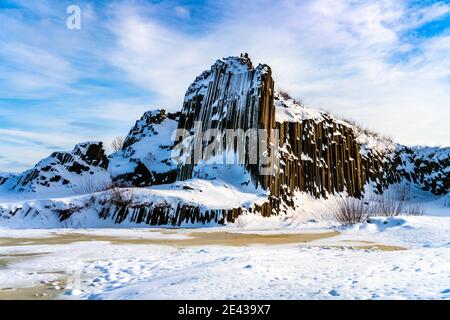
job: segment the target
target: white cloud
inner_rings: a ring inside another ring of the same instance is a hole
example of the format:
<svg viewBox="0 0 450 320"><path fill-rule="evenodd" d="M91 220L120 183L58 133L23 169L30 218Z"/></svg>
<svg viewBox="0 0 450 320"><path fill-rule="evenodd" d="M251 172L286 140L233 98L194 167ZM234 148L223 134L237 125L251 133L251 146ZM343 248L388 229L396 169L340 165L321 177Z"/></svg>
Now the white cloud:
<svg viewBox="0 0 450 320"><path fill-rule="evenodd" d="M162 107L174 111L180 108L185 90L195 77L221 57L248 52L255 63L268 63L272 68L276 85L285 88L312 107L321 108L350 117L381 132L391 134L400 142L409 144L450 145L450 129L447 123L450 118L450 36L448 32L431 38L405 37L405 33L449 15L449 4L441 2L425 7L411 7L403 0L360 1L356 0L248 1L207 2L205 7L172 6L135 1L114 2L106 8L80 3L84 20L82 31L70 34L64 27L65 12L63 3L44 1L34 3L20 0L20 5L34 12L37 18L29 22L24 14L0 10L0 24L5 27L0 34L0 92L2 97L43 98L68 94L72 96L56 101L53 109L39 106L23 115L4 104L0 108L0 116L9 119L9 125L20 131L29 132L31 136L3 132L0 148L4 157L0 163L0 170L7 170L5 162L20 158L22 163L34 163L49 152L48 146L59 146L70 150L75 143L86 140L108 140L117 135L123 135L146 109ZM138 99L122 88L130 83L136 85L144 94ZM105 80L117 82L108 90L98 89L94 84ZM94 85L76 86L87 77ZM150 97L144 104L142 96ZM191 10L197 12L195 17L191 16ZM98 124L89 128L91 122ZM75 95L76 101L69 101Z"/></svg>
<svg viewBox="0 0 450 320"><path fill-rule="evenodd" d="M264 62L271 65L277 85L284 87L313 107L324 108L353 118L379 131L391 134L401 142L409 144L439 144L450 145L450 135L446 124L449 119L438 115L447 115L450 98L448 75L450 56L447 38L440 36L430 39L417 39L413 42L408 42L402 38L404 32L446 15L449 7L441 3L425 8L408 7L406 1L383 0L375 2L322 0L318 1L244 2L232 1L222 8L224 18L209 26L207 32L191 35L160 22L152 16L141 16L138 11L116 12L115 21L119 21L111 30L117 37L117 45L111 55L112 62L127 73L130 78L144 88L157 92L161 100L174 109L180 108L182 94L193 79L219 57L248 52L255 62ZM395 59L399 54L410 57L403 59Z"/></svg>
<svg viewBox="0 0 450 320"><path fill-rule="evenodd" d="M68 62L59 56L38 47L30 46L19 42L15 43L11 42L0 42L2 48L0 56L9 62L8 66L1 67L0 83L4 84L0 90L2 97L18 97L23 98L37 92L41 97L60 90L70 91L69 85L79 77L79 72ZM10 88L15 88L11 92Z"/></svg>
<svg viewBox="0 0 450 320"><path fill-rule="evenodd" d="M190 10L188 8L181 6L177 6L174 8L175 12L176 16L177 16L184 19L189 19L190 17Z"/></svg>
<svg viewBox="0 0 450 320"><path fill-rule="evenodd" d="M111 31L116 38L116 46L107 58L111 64L121 69L128 75L129 79L142 88L157 94L154 104L160 103L173 109L181 106L184 94L193 77L206 67L205 60L210 62L211 58L205 59L203 48L208 49L209 43L200 39L183 34L164 26L152 19L144 19L139 15L139 11L117 6L114 10L114 23L110 25Z"/></svg>
<svg viewBox="0 0 450 320"><path fill-rule="evenodd" d="M450 5L443 2L437 2L431 6L423 8L419 8L415 10L413 10L408 18L404 23L409 28L419 27L427 23L435 20L444 16L450 12Z"/></svg>

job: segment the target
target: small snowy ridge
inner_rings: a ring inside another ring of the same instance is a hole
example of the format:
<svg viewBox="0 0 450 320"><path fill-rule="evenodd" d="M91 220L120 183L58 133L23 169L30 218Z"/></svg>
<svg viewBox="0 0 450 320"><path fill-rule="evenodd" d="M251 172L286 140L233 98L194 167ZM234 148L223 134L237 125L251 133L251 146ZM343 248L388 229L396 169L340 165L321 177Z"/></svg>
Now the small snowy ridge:
<svg viewBox="0 0 450 320"><path fill-rule="evenodd" d="M210 180L196 179L145 188L128 188L123 190L133 194L133 204L148 204L148 203L169 205L174 209L180 204L196 206L201 210L228 209L243 207L248 208L255 204L261 204L267 201L267 195L265 191L255 189L250 186L236 186L219 179ZM119 225L115 224L113 220L104 220L99 218L98 213L102 210L98 200L92 205L86 207L86 203L91 203L92 195L86 195L65 198L12 202L14 203L0 203L0 227L21 228L48 228L75 227L79 228L94 227L142 227L142 225L126 221ZM61 222L53 209L66 209L73 207L82 208L74 213L67 219ZM107 191L94 194L96 200L107 199L109 195ZM18 208L22 209L18 213L12 216L8 213Z"/></svg>
<svg viewBox="0 0 450 320"><path fill-rule="evenodd" d="M400 216L396 217L371 217L367 223L362 223L354 225L350 227L335 227L341 234L331 239L324 239L315 241L315 245L332 245L336 243L343 243L347 241L356 243L361 242L361 244L368 243L373 243L397 246L410 249L423 248L445 248L450 249L450 217L405 216Z"/></svg>
<svg viewBox="0 0 450 320"><path fill-rule="evenodd" d="M173 144L172 135L177 128L178 122L167 117L163 111L158 109L153 111L146 112L141 119L137 121L135 125L130 132L127 138L134 141L131 145L127 146L124 150L114 153L110 157L110 161L108 169L113 177L133 172L140 161L147 168L153 172L158 173L166 173L171 170L176 168L176 164L171 159L171 150L170 148ZM162 119L160 123L148 123L148 118L160 116Z"/></svg>
<svg viewBox="0 0 450 320"><path fill-rule="evenodd" d="M380 136L369 134L364 130L348 122L334 117L324 112L306 107L301 103L290 98L286 98L276 91L274 95L275 99L275 114L276 122L282 123L287 122L301 122L305 120L311 120L317 123L327 120L331 120L338 125L341 125L352 129L354 132L356 140L362 145L361 154L365 155L370 151L380 154L385 154L393 152L398 145L389 139ZM340 133L337 131L336 135Z"/></svg>
<svg viewBox="0 0 450 320"><path fill-rule="evenodd" d="M56 196L68 195L81 192L78 188L88 182L90 185L103 185L111 182L110 175L105 168L98 163L96 165L88 163L89 159L86 153L90 146L97 146L102 149L104 145L100 141L89 141L77 144L71 152L66 151L56 152L38 162L34 167L19 174L10 175L6 181L0 185L0 202L6 198L16 198L21 197L20 193L30 193L23 197L36 197L32 194L49 194ZM5 177L0 175L0 181ZM26 181L25 185L22 181Z"/></svg>
<svg viewBox="0 0 450 320"><path fill-rule="evenodd" d="M325 119L323 113L319 111L305 107L302 104L298 103L292 99L286 99L277 93L275 93L275 113L276 121L281 123L286 122L301 122L304 120L313 120L317 122L323 121Z"/></svg>
<svg viewBox="0 0 450 320"><path fill-rule="evenodd" d="M149 189L151 195L156 197L158 199L168 199L175 198L176 201L182 201L186 203L199 204L210 209L228 209L240 207L242 206L247 207L254 203L266 202L267 198L265 194L250 193L244 192L232 186L227 184L220 180L214 180L210 181L199 179L192 179L187 181L179 182L173 184L156 186ZM143 197L147 197L146 192Z"/></svg>

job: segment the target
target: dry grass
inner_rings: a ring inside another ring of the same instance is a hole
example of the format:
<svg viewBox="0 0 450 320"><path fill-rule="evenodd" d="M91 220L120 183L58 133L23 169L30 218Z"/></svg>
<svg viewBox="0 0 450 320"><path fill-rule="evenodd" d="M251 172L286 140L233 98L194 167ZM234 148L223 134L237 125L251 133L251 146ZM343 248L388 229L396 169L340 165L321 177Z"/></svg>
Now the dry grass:
<svg viewBox="0 0 450 320"><path fill-rule="evenodd" d="M287 100L292 99L291 95L285 90L281 88L277 88L279 89L277 90L279 94L282 98Z"/></svg>
<svg viewBox="0 0 450 320"><path fill-rule="evenodd" d="M340 223L345 226L354 224L359 223L366 222L370 214L370 205L362 199L360 199L349 197L343 198L336 198L333 204L330 208L334 218Z"/></svg>
<svg viewBox="0 0 450 320"><path fill-rule="evenodd" d="M299 105L304 106L304 104L302 100L293 98L288 91L285 90L281 88L278 88L277 91L278 93L283 99L288 100L293 100L294 102L295 103Z"/></svg>
<svg viewBox="0 0 450 320"><path fill-rule="evenodd" d="M374 215L391 217L394 216L405 215L420 216L424 214L423 207L419 205L407 204L410 199L410 187L403 185L398 185L392 190L384 192L382 195L372 201L373 203L372 214Z"/></svg>
<svg viewBox="0 0 450 320"><path fill-rule="evenodd" d="M81 177L77 183L77 185L72 188L72 192L76 195L85 194L90 194L98 192L106 191L106 190L110 189L110 184L106 182L101 182L97 181L90 176L83 176L85 177Z"/></svg>
<svg viewBox="0 0 450 320"><path fill-rule="evenodd" d="M101 182L97 181L91 176L84 176L79 179L76 186L72 189L73 194L77 195L86 194L91 194L109 190L116 188L128 188L133 187L131 183L123 181Z"/></svg>

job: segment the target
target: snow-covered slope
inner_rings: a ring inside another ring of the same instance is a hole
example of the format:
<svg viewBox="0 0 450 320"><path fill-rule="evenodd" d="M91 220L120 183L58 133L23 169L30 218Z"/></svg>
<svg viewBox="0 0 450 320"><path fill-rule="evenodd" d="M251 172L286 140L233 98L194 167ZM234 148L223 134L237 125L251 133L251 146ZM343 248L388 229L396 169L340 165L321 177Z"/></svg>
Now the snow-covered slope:
<svg viewBox="0 0 450 320"><path fill-rule="evenodd" d="M218 179L213 180L194 179L171 184L154 186L149 188L118 188L89 195L45 200L22 201L11 203L0 203L0 226L18 228L65 228L110 227L118 225L122 227L135 227L143 225L163 225L174 226L204 224L225 224L244 212L252 211L255 207L267 201L267 195L264 191L234 185Z"/></svg>
<svg viewBox="0 0 450 320"><path fill-rule="evenodd" d="M352 122L337 118L326 112L306 107L301 101L298 101L279 91L276 91L274 95L275 102L276 122L281 123L289 122L296 123L300 123L307 120L312 121L315 123L325 122L326 121L337 126L343 126L353 131L355 139L361 146L361 153L366 155L370 152L375 154L384 156L395 151L398 144L394 142L389 138L361 127Z"/></svg>
<svg viewBox="0 0 450 320"><path fill-rule="evenodd" d="M112 177L115 181L127 183L139 187L172 182L175 180L176 172L176 166L171 159L171 153L173 146L172 135L178 125L178 121L179 113L166 113L165 110L147 111L130 131L124 142L122 150L111 155L108 169L111 173Z"/></svg>
<svg viewBox="0 0 450 320"><path fill-rule="evenodd" d="M36 193L40 194L44 193L48 195L52 193L56 195L72 193L84 193L92 191L91 187L101 184L106 184L110 182L109 174L106 169L108 165L108 160L101 142L84 142L76 145L74 149L70 152L55 152L48 157L40 161L35 167L20 174L4 177L0 177L0 191L9 193L14 192Z"/></svg>

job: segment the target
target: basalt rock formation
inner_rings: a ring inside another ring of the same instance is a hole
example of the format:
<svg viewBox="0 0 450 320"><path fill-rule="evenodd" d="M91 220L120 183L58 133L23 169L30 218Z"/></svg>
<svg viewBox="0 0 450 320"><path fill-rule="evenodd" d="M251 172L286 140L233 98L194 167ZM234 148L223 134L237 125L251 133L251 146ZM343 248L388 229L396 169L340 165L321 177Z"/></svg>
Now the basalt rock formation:
<svg viewBox="0 0 450 320"><path fill-rule="evenodd" d="M233 130L264 129L273 127L274 120L273 95L274 83L271 76L271 70L269 66L261 64L254 68L248 56L240 57L231 57L219 60L207 71L198 76L188 89L186 93L179 121L178 128L183 129L195 135L194 128L196 122L200 124L199 130L205 132L211 129L215 129L225 137L226 130ZM258 150L261 142L258 137L252 146L246 141L238 141L245 145L245 154L237 154L248 171L252 173L256 186L260 181L257 177L261 163ZM178 180L191 179L196 165L192 164L184 164L179 167ZM236 151L233 146L225 143L223 154ZM257 156L255 163L251 163L248 155L254 151ZM201 143L203 152L208 141L197 141L193 143ZM194 153L190 157L195 158Z"/></svg>
<svg viewBox="0 0 450 320"><path fill-rule="evenodd" d="M244 158L244 165L251 175L254 184L270 191L269 201L259 210L265 216L279 213L288 207L294 208L293 193L297 191L304 191L319 197L338 192L346 191L350 196L361 197L366 183L374 181L381 193L385 185L398 181L397 172L389 172L387 155L390 146L384 144L385 149L376 149L368 144L364 145L358 137L357 129L344 121L339 121L324 113L316 112L306 109L300 104L275 92L270 66L264 65L254 67L247 57L232 57L216 62L209 71L203 72L188 89L185 97L178 128L189 130L192 135L196 120L201 124L201 130L216 129L224 135L227 129L265 129L267 133L267 148L270 148L274 132L278 135L280 142L279 149L272 174L261 175L260 170L263 165L259 156L256 164L249 164L248 155L250 147L247 143L244 155L237 155L237 158ZM177 180L183 180L195 177L195 164L180 165ZM254 152L260 154L257 149L261 145L259 136ZM205 141L194 141L201 144L204 152L206 147Z"/></svg>
<svg viewBox="0 0 450 320"><path fill-rule="evenodd" d="M303 192L318 198L344 192L350 197L361 197L369 186L379 194L392 184L406 181L437 196L450 193L450 148L404 147L345 120L335 118L327 113L306 108L303 104L274 89L271 67L261 64L255 67L247 56L219 59L189 86L180 112L170 113L160 110L146 112L130 131L121 150L106 157L101 143L78 144L72 152L57 152L37 164L34 168L19 175L0 175L0 188L21 192L40 192L64 188L75 191L87 179L133 189L126 189L125 194L134 190L139 196L123 200L117 192L104 191L98 196L80 198L76 204L70 201L46 202L39 206L34 204L11 204L0 209L0 218L25 217L31 212L39 216L50 210L51 215L62 222L91 220L87 216L94 215L96 219L118 223L179 226L188 223L211 223L224 224L244 213L254 213L269 216L296 210L301 203L296 202L296 193ZM188 147L180 158L185 160L178 164L172 161L185 135L189 136ZM245 134L234 136L235 131L252 132L265 131L262 135ZM222 164L216 160L228 158L231 154L235 164ZM223 142L223 147L210 150L213 142ZM210 135L198 135L199 131ZM195 161L199 155L202 161Z"/></svg>
<svg viewBox="0 0 450 320"><path fill-rule="evenodd" d="M275 125L280 137L280 145L279 154L280 164L279 169L270 179L270 193L277 211L281 211L279 204L295 207L293 196L296 191L307 192L318 198L345 191L349 196L358 197L363 195L365 186L371 182L375 184L377 190L381 193L387 185L400 181L399 174L392 168L390 154L394 149L394 145L388 140L368 135L349 123L335 118L325 113L305 108L301 103L277 93L275 93L276 121Z"/></svg>

